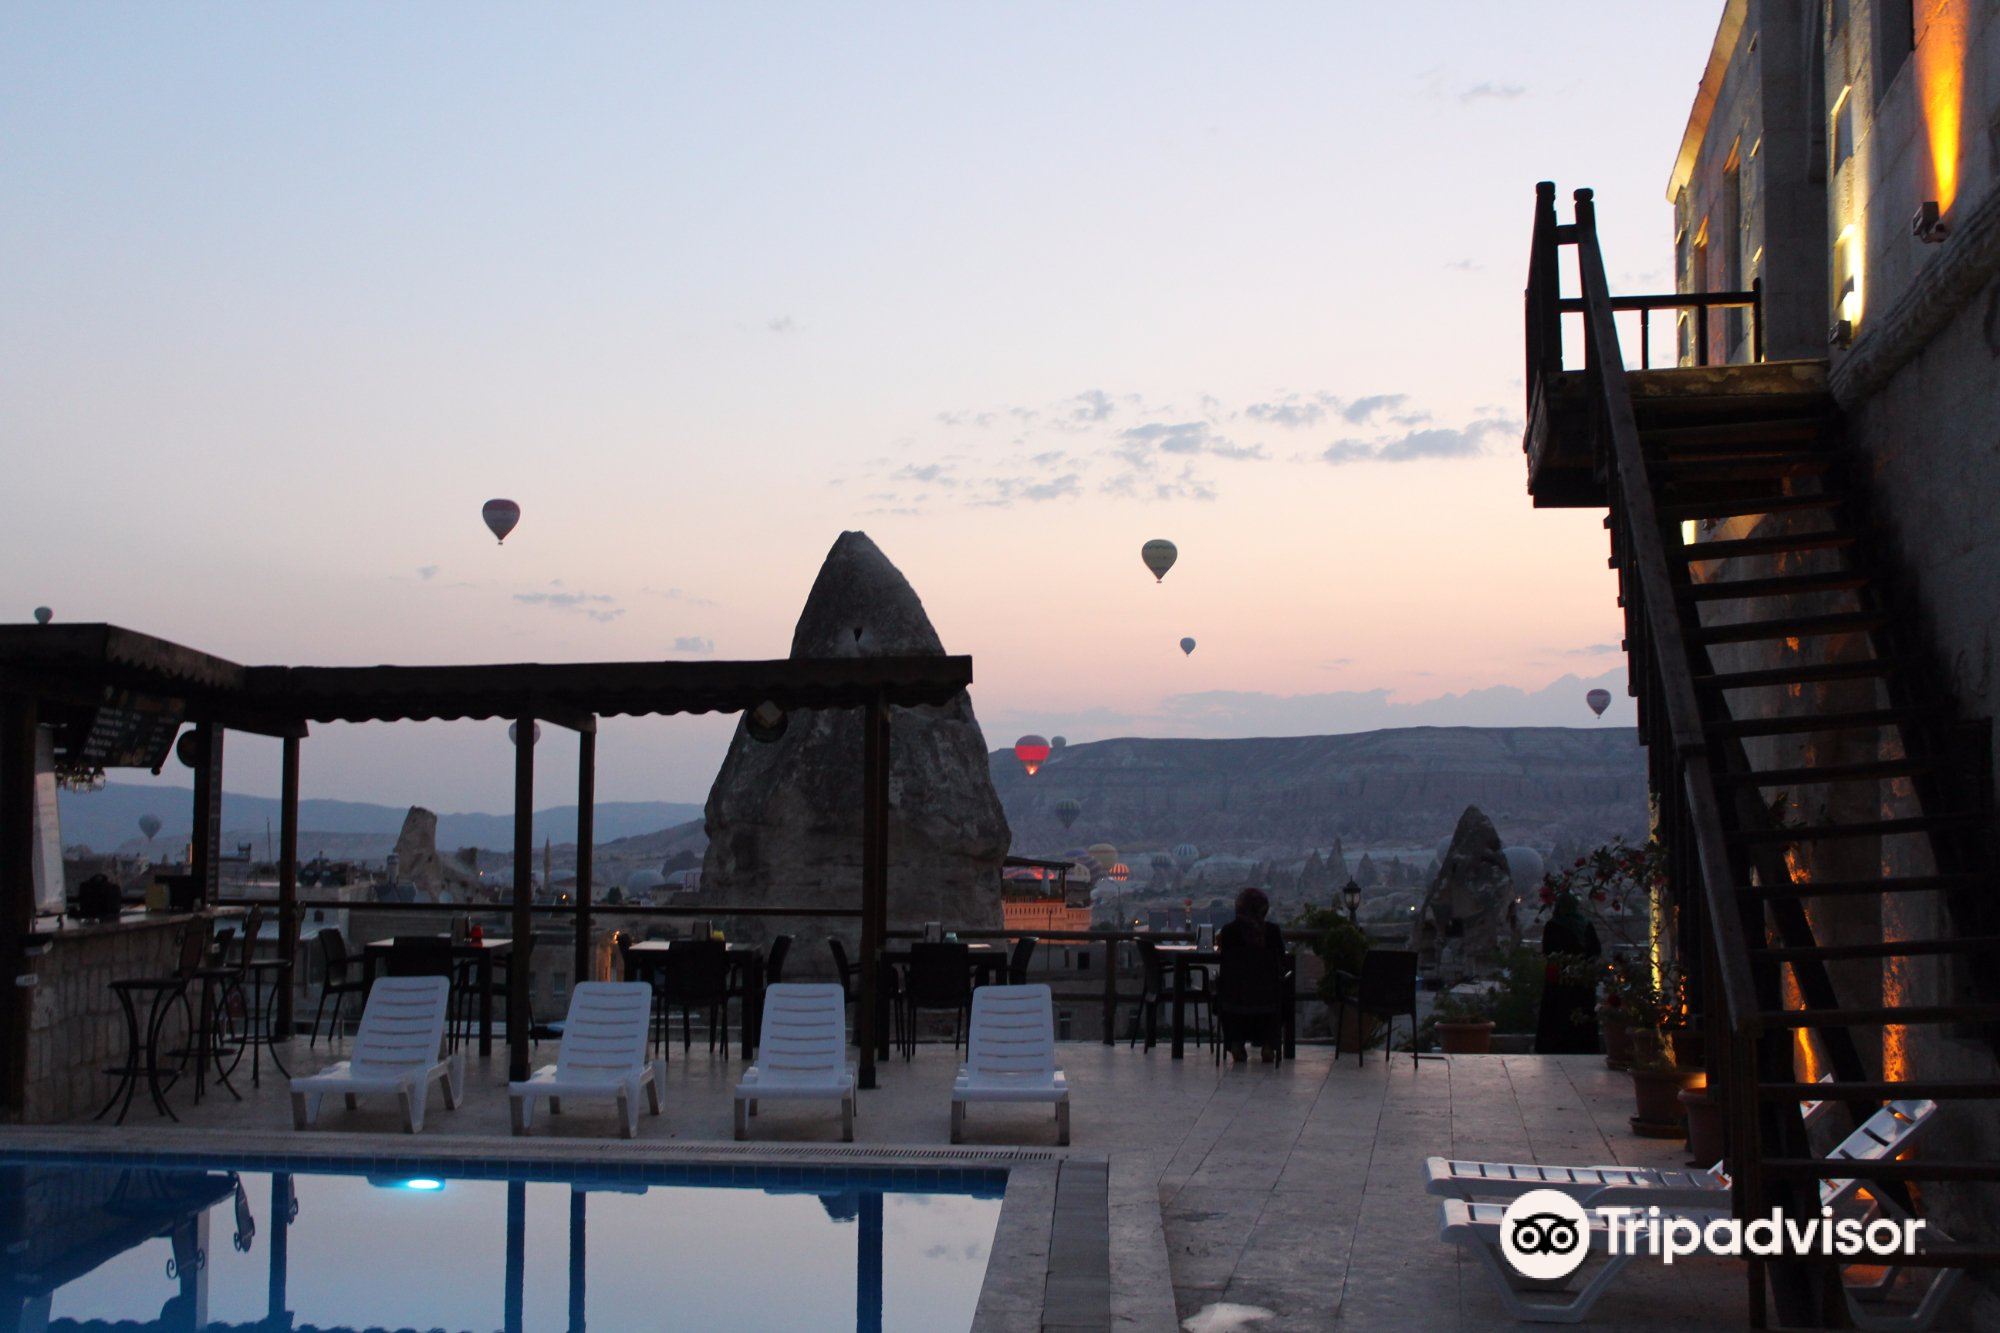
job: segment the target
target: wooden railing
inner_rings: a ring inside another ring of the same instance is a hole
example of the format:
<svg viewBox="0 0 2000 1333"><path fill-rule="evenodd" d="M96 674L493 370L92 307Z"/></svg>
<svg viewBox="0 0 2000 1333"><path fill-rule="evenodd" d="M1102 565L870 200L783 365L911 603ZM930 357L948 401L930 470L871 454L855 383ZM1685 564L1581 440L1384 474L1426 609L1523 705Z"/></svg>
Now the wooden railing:
<svg viewBox="0 0 2000 1333"><path fill-rule="evenodd" d="M1760 1012L1759 995L1751 967L1747 932L1761 928L1761 918L1749 918L1735 887L1713 780L1713 763L1693 682L1691 659L1675 597L1675 579L1635 416L1614 318L1621 305L1609 294L1590 190L1576 190L1573 224L1557 223L1553 183L1538 184L1528 291L1528 395L1531 414L1549 378L1564 370L1559 319L1569 307L1582 313L1593 449L1608 481L1610 534L1624 612L1630 688L1637 701L1641 738L1647 749L1651 788L1658 802L1659 831L1683 923L1682 938L1701 947L1701 970L1694 978L1709 1041L1711 1085L1719 1086L1727 1104L1733 1143L1752 1159L1757 1151L1755 1057ZM1737 1163L1738 1208L1761 1211L1759 1172L1755 1160ZM1559 295L1558 264L1562 246L1574 247L1581 295L1570 302Z"/></svg>

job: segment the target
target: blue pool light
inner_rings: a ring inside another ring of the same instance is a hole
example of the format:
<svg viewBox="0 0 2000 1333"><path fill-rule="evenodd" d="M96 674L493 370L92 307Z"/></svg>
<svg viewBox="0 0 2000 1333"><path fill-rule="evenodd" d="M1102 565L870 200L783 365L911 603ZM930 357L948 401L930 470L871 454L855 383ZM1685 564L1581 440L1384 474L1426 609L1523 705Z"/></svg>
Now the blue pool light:
<svg viewBox="0 0 2000 1333"><path fill-rule="evenodd" d="M438 1179L418 1177L399 1182L402 1188L413 1191L426 1192L441 1191L444 1187L444 1182Z"/></svg>

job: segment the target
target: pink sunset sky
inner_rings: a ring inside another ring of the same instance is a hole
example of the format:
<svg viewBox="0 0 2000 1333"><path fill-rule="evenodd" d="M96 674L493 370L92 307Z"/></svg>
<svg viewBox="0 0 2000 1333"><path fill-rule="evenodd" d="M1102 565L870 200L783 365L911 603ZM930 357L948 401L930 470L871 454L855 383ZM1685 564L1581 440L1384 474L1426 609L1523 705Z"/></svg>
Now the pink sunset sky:
<svg viewBox="0 0 2000 1333"><path fill-rule="evenodd" d="M245 662L346 663L780 656L823 553L843 528L864 528L913 581L949 649L975 657L974 704L996 748L1019 734L1259 736L1433 722L1590 724L1584 683L1613 683L1612 723L1631 721L1600 514L1530 508L1520 453L1521 291L1534 182L1595 186L1615 288L1670 287L1666 180L1719 5L1506 5L159 7L14 3L0 17L0 238L16 261L0 272L0 425L7 441L0 609L125 624ZM507 807L504 724L320 729L306 747L306 794L459 810ZM733 718L606 723L598 794L608 800L703 798ZM232 741L231 790L275 790L274 745ZM479 524L483 500L517 499L525 518L503 548ZM1156 535L1179 543L1180 565L1157 587L1137 554ZM543 800L567 800L564 745L543 765Z"/></svg>

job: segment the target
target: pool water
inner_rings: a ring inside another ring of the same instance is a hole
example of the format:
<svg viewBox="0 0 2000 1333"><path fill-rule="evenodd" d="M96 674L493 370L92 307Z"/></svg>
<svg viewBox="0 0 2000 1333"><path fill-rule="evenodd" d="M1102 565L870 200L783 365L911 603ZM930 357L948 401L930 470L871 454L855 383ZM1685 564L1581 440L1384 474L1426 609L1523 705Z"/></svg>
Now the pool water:
<svg viewBox="0 0 2000 1333"><path fill-rule="evenodd" d="M332 1171L320 1160L309 1170L237 1169L230 1164L107 1165L100 1159L11 1158L0 1162L0 1327L37 1327L44 1317L53 1333L122 1319L169 1331L211 1326L342 1329L556 1330L725 1329L966 1329L971 1323L997 1223L1005 1173L753 1167L618 1169L580 1176L537 1167L534 1179L468 1176L466 1163Z"/></svg>

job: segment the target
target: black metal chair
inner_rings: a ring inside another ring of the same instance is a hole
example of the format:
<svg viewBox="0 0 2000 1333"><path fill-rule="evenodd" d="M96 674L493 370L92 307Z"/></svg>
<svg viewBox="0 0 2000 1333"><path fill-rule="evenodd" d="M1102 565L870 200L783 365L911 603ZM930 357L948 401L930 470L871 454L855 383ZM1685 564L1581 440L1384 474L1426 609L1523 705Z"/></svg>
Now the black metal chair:
<svg viewBox="0 0 2000 1333"><path fill-rule="evenodd" d="M1172 987L1166 962L1152 940L1135 940L1140 957L1142 989L1140 1000L1132 1013L1132 1034L1128 1045L1136 1045L1142 1033L1148 1050L1157 1044L1160 1009L1172 999ZM1188 990L1183 1001L1185 1019L1193 1029L1197 1042L1217 1043L1207 967L1193 966L1189 970Z"/></svg>
<svg viewBox="0 0 2000 1333"><path fill-rule="evenodd" d="M367 986L363 978L350 972L361 960L350 952L342 932L337 927L325 927L320 930L317 939L323 967L320 999L315 1014L309 1038L309 1048L315 1045L329 997L334 1001L333 1015L328 1026L330 1043L338 1037L342 1008L347 995L365 997Z"/></svg>
<svg viewBox="0 0 2000 1333"><path fill-rule="evenodd" d="M507 1013L511 988L511 971L516 957L532 961L535 938L531 935L526 941L516 941L510 954L492 960L489 983L482 989L478 959L453 956L455 970L453 974L452 1046L471 1040L477 1024L480 998L488 992L503 1016ZM537 1044L544 1029L533 1020L531 989L529 1027L531 1044Z"/></svg>
<svg viewBox="0 0 2000 1333"><path fill-rule="evenodd" d="M675 941L658 970L658 985L670 1021L673 1007L681 1008L684 1054L691 1048L691 1014L698 1009L707 1011L709 1047L713 1052L719 1036L726 1056L728 1036L729 963L725 944L721 941L697 939Z"/></svg>
<svg viewBox="0 0 2000 1333"><path fill-rule="evenodd" d="M901 1002L902 992L898 970L885 962L878 969L879 998L887 1007L893 1042L900 1047L903 1015ZM845 1004L859 1004L859 964L851 961L843 942L836 937L828 937L827 943L834 962L836 978L842 989ZM860 1025L858 1020L850 1026L851 1040L857 1044L860 1040Z"/></svg>
<svg viewBox="0 0 2000 1333"><path fill-rule="evenodd" d="M1011 952L1008 965L1008 984L1021 985L1026 983L1029 964L1038 942L1037 937L1023 936L1016 941Z"/></svg>
<svg viewBox="0 0 2000 1333"><path fill-rule="evenodd" d="M1337 1058L1340 1053L1339 1043L1347 1009L1352 1006L1358 1013L1356 1050L1358 1065L1365 1063L1366 1035L1359 1025L1371 1017L1383 1019L1385 1062L1391 1058L1393 1017L1406 1016L1410 1019L1414 1049L1417 1003L1418 953L1409 950L1369 949L1363 958L1358 976L1340 969L1335 972L1334 1025ZM1425 1056L1412 1050L1413 1063Z"/></svg>
<svg viewBox="0 0 2000 1333"><path fill-rule="evenodd" d="M121 1106L116 1123L122 1123L143 1077L156 1110L178 1120L164 1096L181 1072L178 1067L164 1076L160 1064L159 1040L167 1018L177 1003L181 1007L187 1031L192 1035L198 1027L187 995L210 958L211 922L204 917L188 922L182 933L176 969L164 976L118 979L109 984L120 1004L128 1031L125 1063L102 1071L121 1080L95 1118L101 1119L115 1105ZM142 1025L137 1011L143 999L147 1015Z"/></svg>
<svg viewBox="0 0 2000 1333"><path fill-rule="evenodd" d="M236 1007L242 1010L243 1029L239 1036L239 1059L241 1045L250 1047L253 1063L252 1086L261 1084L261 1059L266 1049L280 1076L290 1076L276 1047L292 1034L281 1034L274 1029L281 987L291 985L292 962L287 956L259 958L256 952L262 938L264 908L254 905L249 912L240 946L241 954L232 1007L232 1021Z"/></svg>
<svg viewBox="0 0 2000 1333"><path fill-rule="evenodd" d="M774 938L768 952L765 963L765 984L780 984L783 979L783 969L793 942L793 936L782 934Z"/></svg>
<svg viewBox="0 0 2000 1333"><path fill-rule="evenodd" d="M972 995L970 951L964 942L921 942L911 945L910 961L902 989L902 1004L904 1013L903 1042L906 1061L914 1056L918 1020L923 1010L950 1010L954 1016L954 1051L963 1039L964 1026L969 1017Z"/></svg>

